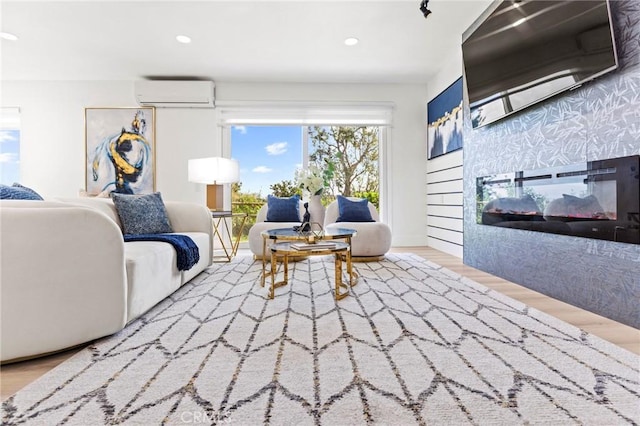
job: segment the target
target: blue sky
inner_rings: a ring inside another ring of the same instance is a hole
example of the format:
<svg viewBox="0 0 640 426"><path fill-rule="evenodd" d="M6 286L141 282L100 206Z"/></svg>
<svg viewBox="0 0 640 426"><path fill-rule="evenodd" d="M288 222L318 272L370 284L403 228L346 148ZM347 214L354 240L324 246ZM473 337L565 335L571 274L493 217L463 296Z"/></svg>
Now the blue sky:
<svg viewBox="0 0 640 426"><path fill-rule="evenodd" d="M0 183L8 185L11 185L15 182L20 182L20 134L19 130L0 130Z"/></svg>
<svg viewBox="0 0 640 426"><path fill-rule="evenodd" d="M271 192L270 185L285 180L293 181L295 169L302 165L302 128L298 126L233 126L231 132L231 144L232 158L238 160L240 169L240 178L243 192L255 192L265 196Z"/></svg>

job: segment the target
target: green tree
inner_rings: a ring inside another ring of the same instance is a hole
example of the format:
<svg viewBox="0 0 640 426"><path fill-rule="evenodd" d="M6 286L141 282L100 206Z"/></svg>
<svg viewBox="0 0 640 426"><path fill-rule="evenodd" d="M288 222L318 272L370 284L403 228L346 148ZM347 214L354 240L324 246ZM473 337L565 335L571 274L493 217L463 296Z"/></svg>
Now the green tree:
<svg viewBox="0 0 640 426"><path fill-rule="evenodd" d="M372 204L376 206L377 209L379 209L379 193L377 192L355 192L353 196L360 198L365 198L369 200Z"/></svg>
<svg viewBox="0 0 640 426"><path fill-rule="evenodd" d="M295 185L295 183L289 180L283 180L283 181L270 185L270 188L273 195L279 197L288 197L292 196L296 194L302 196L302 189Z"/></svg>
<svg viewBox="0 0 640 426"><path fill-rule="evenodd" d="M345 196L354 196L358 193L379 193L378 157L379 127L355 126L333 126L325 127L315 126L309 128L309 135L313 148L313 152L310 156L310 161L323 169L328 162L335 164L334 176L332 184L332 192L341 194Z"/></svg>
<svg viewBox="0 0 640 426"><path fill-rule="evenodd" d="M261 206L266 203L266 199L262 197L259 193L242 193L242 182L232 183L232 209L234 213L246 213L248 216L242 233L241 240L247 240L250 227L255 223L257 213ZM242 218L233 218L233 235L238 235L242 221Z"/></svg>

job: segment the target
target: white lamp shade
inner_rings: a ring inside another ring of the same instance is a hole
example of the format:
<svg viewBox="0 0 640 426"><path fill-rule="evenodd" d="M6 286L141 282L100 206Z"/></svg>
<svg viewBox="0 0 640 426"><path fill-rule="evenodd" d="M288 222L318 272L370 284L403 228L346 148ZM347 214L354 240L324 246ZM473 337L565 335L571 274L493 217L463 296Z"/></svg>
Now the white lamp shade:
<svg viewBox="0 0 640 426"><path fill-rule="evenodd" d="M209 158L192 159L188 161L188 180L192 182L210 184L220 184L237 182L239 179L239 165L237 160L219 157L207 157Z"/></svg>

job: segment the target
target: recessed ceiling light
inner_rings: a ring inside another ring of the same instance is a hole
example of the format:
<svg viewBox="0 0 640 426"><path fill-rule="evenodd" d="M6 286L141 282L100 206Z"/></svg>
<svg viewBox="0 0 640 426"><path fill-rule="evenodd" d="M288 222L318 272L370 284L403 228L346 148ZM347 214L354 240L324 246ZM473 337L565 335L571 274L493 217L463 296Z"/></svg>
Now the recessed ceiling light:
<svg viewBox="0 0 640 426"><path fill-rule="evenodd" d="M349 37L344 40L344 44L348 46L353 46L359 43L359 39L354 37Z"/></svg>
<svg viewBox="0 0 640 426"><path fill-rule="evenodd" d="M191 42L191 38L185 35L178 35L177 37L176 35L176 40L181 43L186 44L190 43Z"/></svg>
<svg viewBox="0 0 640 426"><path fill-rule="evenodd" d="M19 37L11 33L5 32L0 32L0 38L10 41L17 41Z"/></svg>

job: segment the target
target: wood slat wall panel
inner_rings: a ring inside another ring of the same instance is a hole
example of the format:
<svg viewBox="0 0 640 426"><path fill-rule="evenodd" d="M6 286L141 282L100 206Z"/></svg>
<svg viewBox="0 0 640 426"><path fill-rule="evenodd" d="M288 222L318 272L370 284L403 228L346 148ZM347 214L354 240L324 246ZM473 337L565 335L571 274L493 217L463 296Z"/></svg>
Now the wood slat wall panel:
<svg viewBox="0 0 640 426"><path fill-rule="evenodd" d="M430 226L448 229L460 232L463 232L463 219L457 218L449 218L434 216L428 216L428 226Z"/></svg>
<svg viewBox="0 0 640 426"><path fill-rule="evenodd" d="M446 205L463 206L463 197L462 193L454 193L452 194L439 194L427 195L427 205Z"/></svg>
<svg viewBox="0 0 640 426"><path fill-rule="evenodd" d="M462 166L454 166L456 167L448 168L443 170L437 171L432 171L427 173L427 183L438 182L456 180L463 178L463 171Z"/></svg>
<svg viewBox="0 0 640 426"><path fill-rule="evenodd" d="M428 217L433 216L445 217L452 218L456 218L463 219L463 206L449 206L429 205L427 208L427 213ZM429 222L427 222L427 226L429 226Z"/></svg>
<svg viewBox="0 0 640 426"><path fill-rule="evenodd" d="M447 229L429 226L428 232L430 237L438 239L447 241L461 246L463 245L463 232L454 231Z"/></svg>
<svg viewBox="0 0 640 426"><path fill-rule="evenodd" d="M461 149L442 156L436 157L434 159L428 160L428 172L439 170L456 166L459 166L463 164L463 150Z"/></svg>
<svg viewBox="0 0 640 426"><path fill-rule="evenodd" d="M461 258L462 254L463 234L463 154L462 149L430 160L427 164L427 227L426 231L429 246Z"/></svg>
<svg viewBox="0 0 640 426"><path fill-rule="evenodd" d="M462 180L458 180L454 181L450 181L435 183L431 183L427 185L427 194L439 194L462 193L463 185Z"/></svg>
<svg viewBox="0 0 640 426"><path fill-rule="evenodd" d="M457 257L462 259L463 253L463 247L452 243L447 241L443 241L429 236L428 240L429 248L436 249L449 254Z"/></svg>

